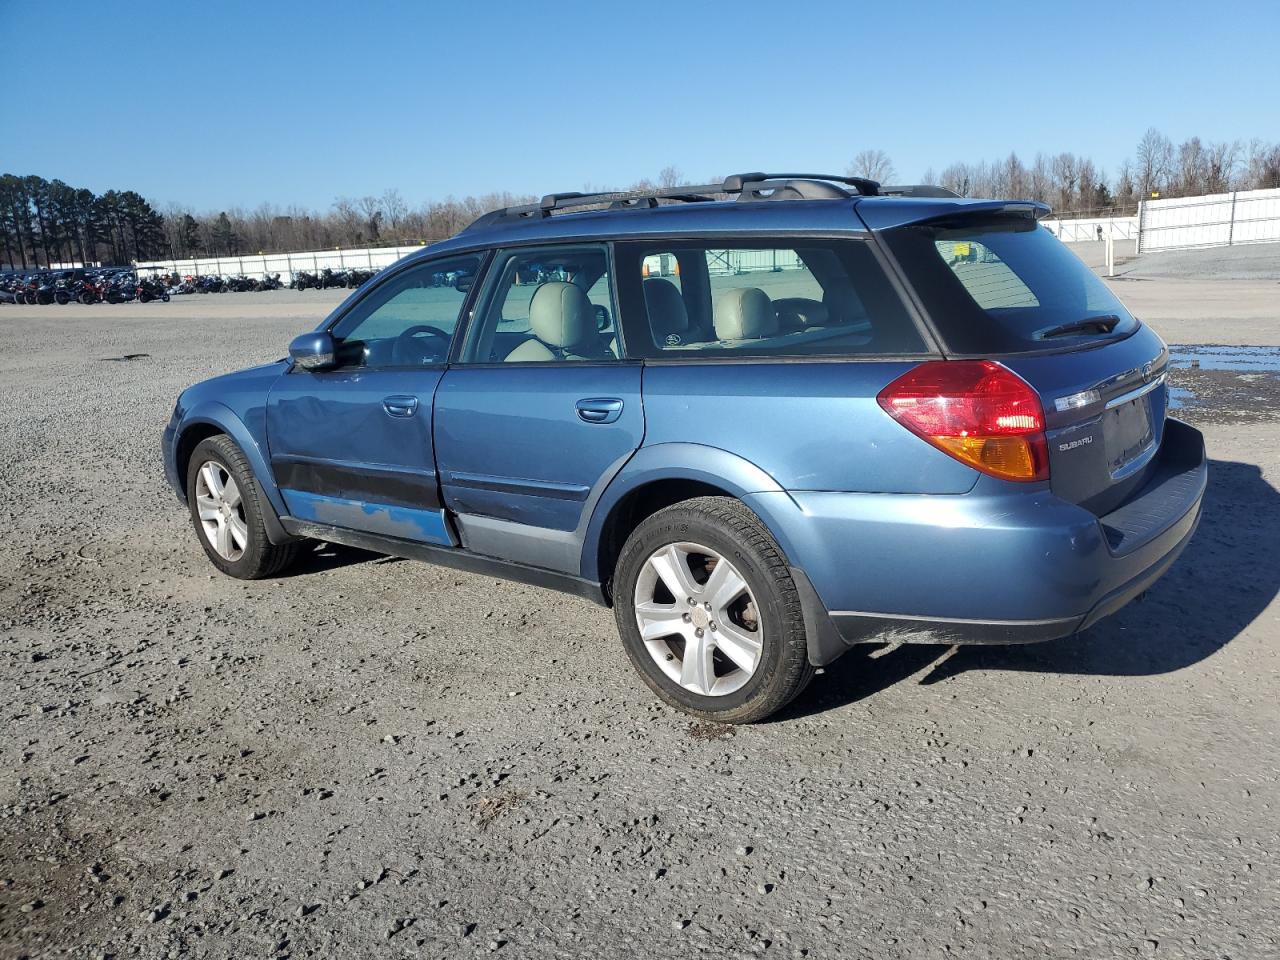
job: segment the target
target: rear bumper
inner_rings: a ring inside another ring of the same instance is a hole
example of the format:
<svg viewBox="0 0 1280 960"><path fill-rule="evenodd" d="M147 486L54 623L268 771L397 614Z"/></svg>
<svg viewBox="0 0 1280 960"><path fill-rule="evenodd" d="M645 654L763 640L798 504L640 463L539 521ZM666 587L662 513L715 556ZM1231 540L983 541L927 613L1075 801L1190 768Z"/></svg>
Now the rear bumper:
<svg viewBox="0 0 1280 960"><path fill-rule="evenodd" d="M1099 517L1044 490L1010 491L1010 484L980 482L970 495L936 497L823 493L757 494L747 500L770 524L806 584L799 591L809 604L810 660L819 665L835 659L854 643L899 642L942 644L999 644L1037 642L1072 635L1116 611L1157 581L1184 550L1198 526L1208 476L1202 434L1182 422L1169 420L1157 466L1145 487L1115 512Z"/></svg>

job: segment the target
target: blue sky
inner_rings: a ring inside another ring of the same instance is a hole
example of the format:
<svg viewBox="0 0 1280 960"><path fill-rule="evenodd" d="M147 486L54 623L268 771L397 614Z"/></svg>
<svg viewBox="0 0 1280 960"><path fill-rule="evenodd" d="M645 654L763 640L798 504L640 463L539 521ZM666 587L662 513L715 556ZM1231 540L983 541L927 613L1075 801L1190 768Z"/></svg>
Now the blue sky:
<svg viewBox="0 0 1280 960"><path fill-rule="evenodd" d="M90 189L134 188L162 206L177 201L204 211L271 202L325 208L338 196L361 196L396 186L409 203L501 189L532 193L626 184L673 164L690 180L747 169L839 171L863 147L888 151L904 181L953 161L1069 150L1090 155L1111 174L1150 124L1174 139L1280 138L1280 3L982 2L857 4L637 2L272 3L132 3L108 13L106 4L74 1L55 5L0 0L0 88L6 105L0 131L0 171L59 178ZM14 37L48 37L54 44L9 42Z"/></svg>

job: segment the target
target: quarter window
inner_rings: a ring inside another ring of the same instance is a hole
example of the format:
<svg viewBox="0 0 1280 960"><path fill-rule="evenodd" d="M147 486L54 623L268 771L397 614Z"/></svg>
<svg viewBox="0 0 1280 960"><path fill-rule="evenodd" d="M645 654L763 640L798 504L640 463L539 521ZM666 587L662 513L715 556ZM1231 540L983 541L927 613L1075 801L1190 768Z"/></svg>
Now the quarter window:
<svg viewBox="0 0 1280 960"><path fill-rule="evenodd" d="M629 355L658 359L777 356L912 355L926 352L924 341L865 241L815 240L792 244L744 243L730 247L687 241L660 247L639 242L621 243L616 249ZM664 274L657 267L668 262L679 267Z"/></svg>

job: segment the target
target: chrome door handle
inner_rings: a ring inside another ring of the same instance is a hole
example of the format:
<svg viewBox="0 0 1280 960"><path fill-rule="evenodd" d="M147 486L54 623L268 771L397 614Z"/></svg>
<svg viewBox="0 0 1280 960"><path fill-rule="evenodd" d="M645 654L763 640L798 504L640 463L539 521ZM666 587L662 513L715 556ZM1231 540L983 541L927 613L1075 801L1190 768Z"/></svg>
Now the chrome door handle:
<svg viewBox="0 0 1280 960"><path fill-rule="evenodd" d="M383 404L385 411L391 416L404 418L412 416L416 411L418 404L418 398L411 396L392 396L384 399Z"/></svg>
<svg viewBox="0 0 1280 960"><path fill-rule="evenodd" d="M581 420L588 423L605 424L615 422L620 416L624 405L623 400L616 398L586 398L578 401L576 405L577 414Z"/></svg>

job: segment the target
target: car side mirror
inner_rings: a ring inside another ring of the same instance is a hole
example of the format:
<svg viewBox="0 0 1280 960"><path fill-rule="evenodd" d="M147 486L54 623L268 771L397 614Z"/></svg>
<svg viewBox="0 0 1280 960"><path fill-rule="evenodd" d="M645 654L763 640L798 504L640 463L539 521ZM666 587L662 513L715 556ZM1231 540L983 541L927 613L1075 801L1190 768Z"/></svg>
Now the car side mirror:
<svg viewBox="0 0 1280 960"><path fill-rule="evenodd" d="M335 365L335 345L332 336L327 332L313 332L294 337L289 346L289 356L295 366L307 370L322 370Z"/></svg>

